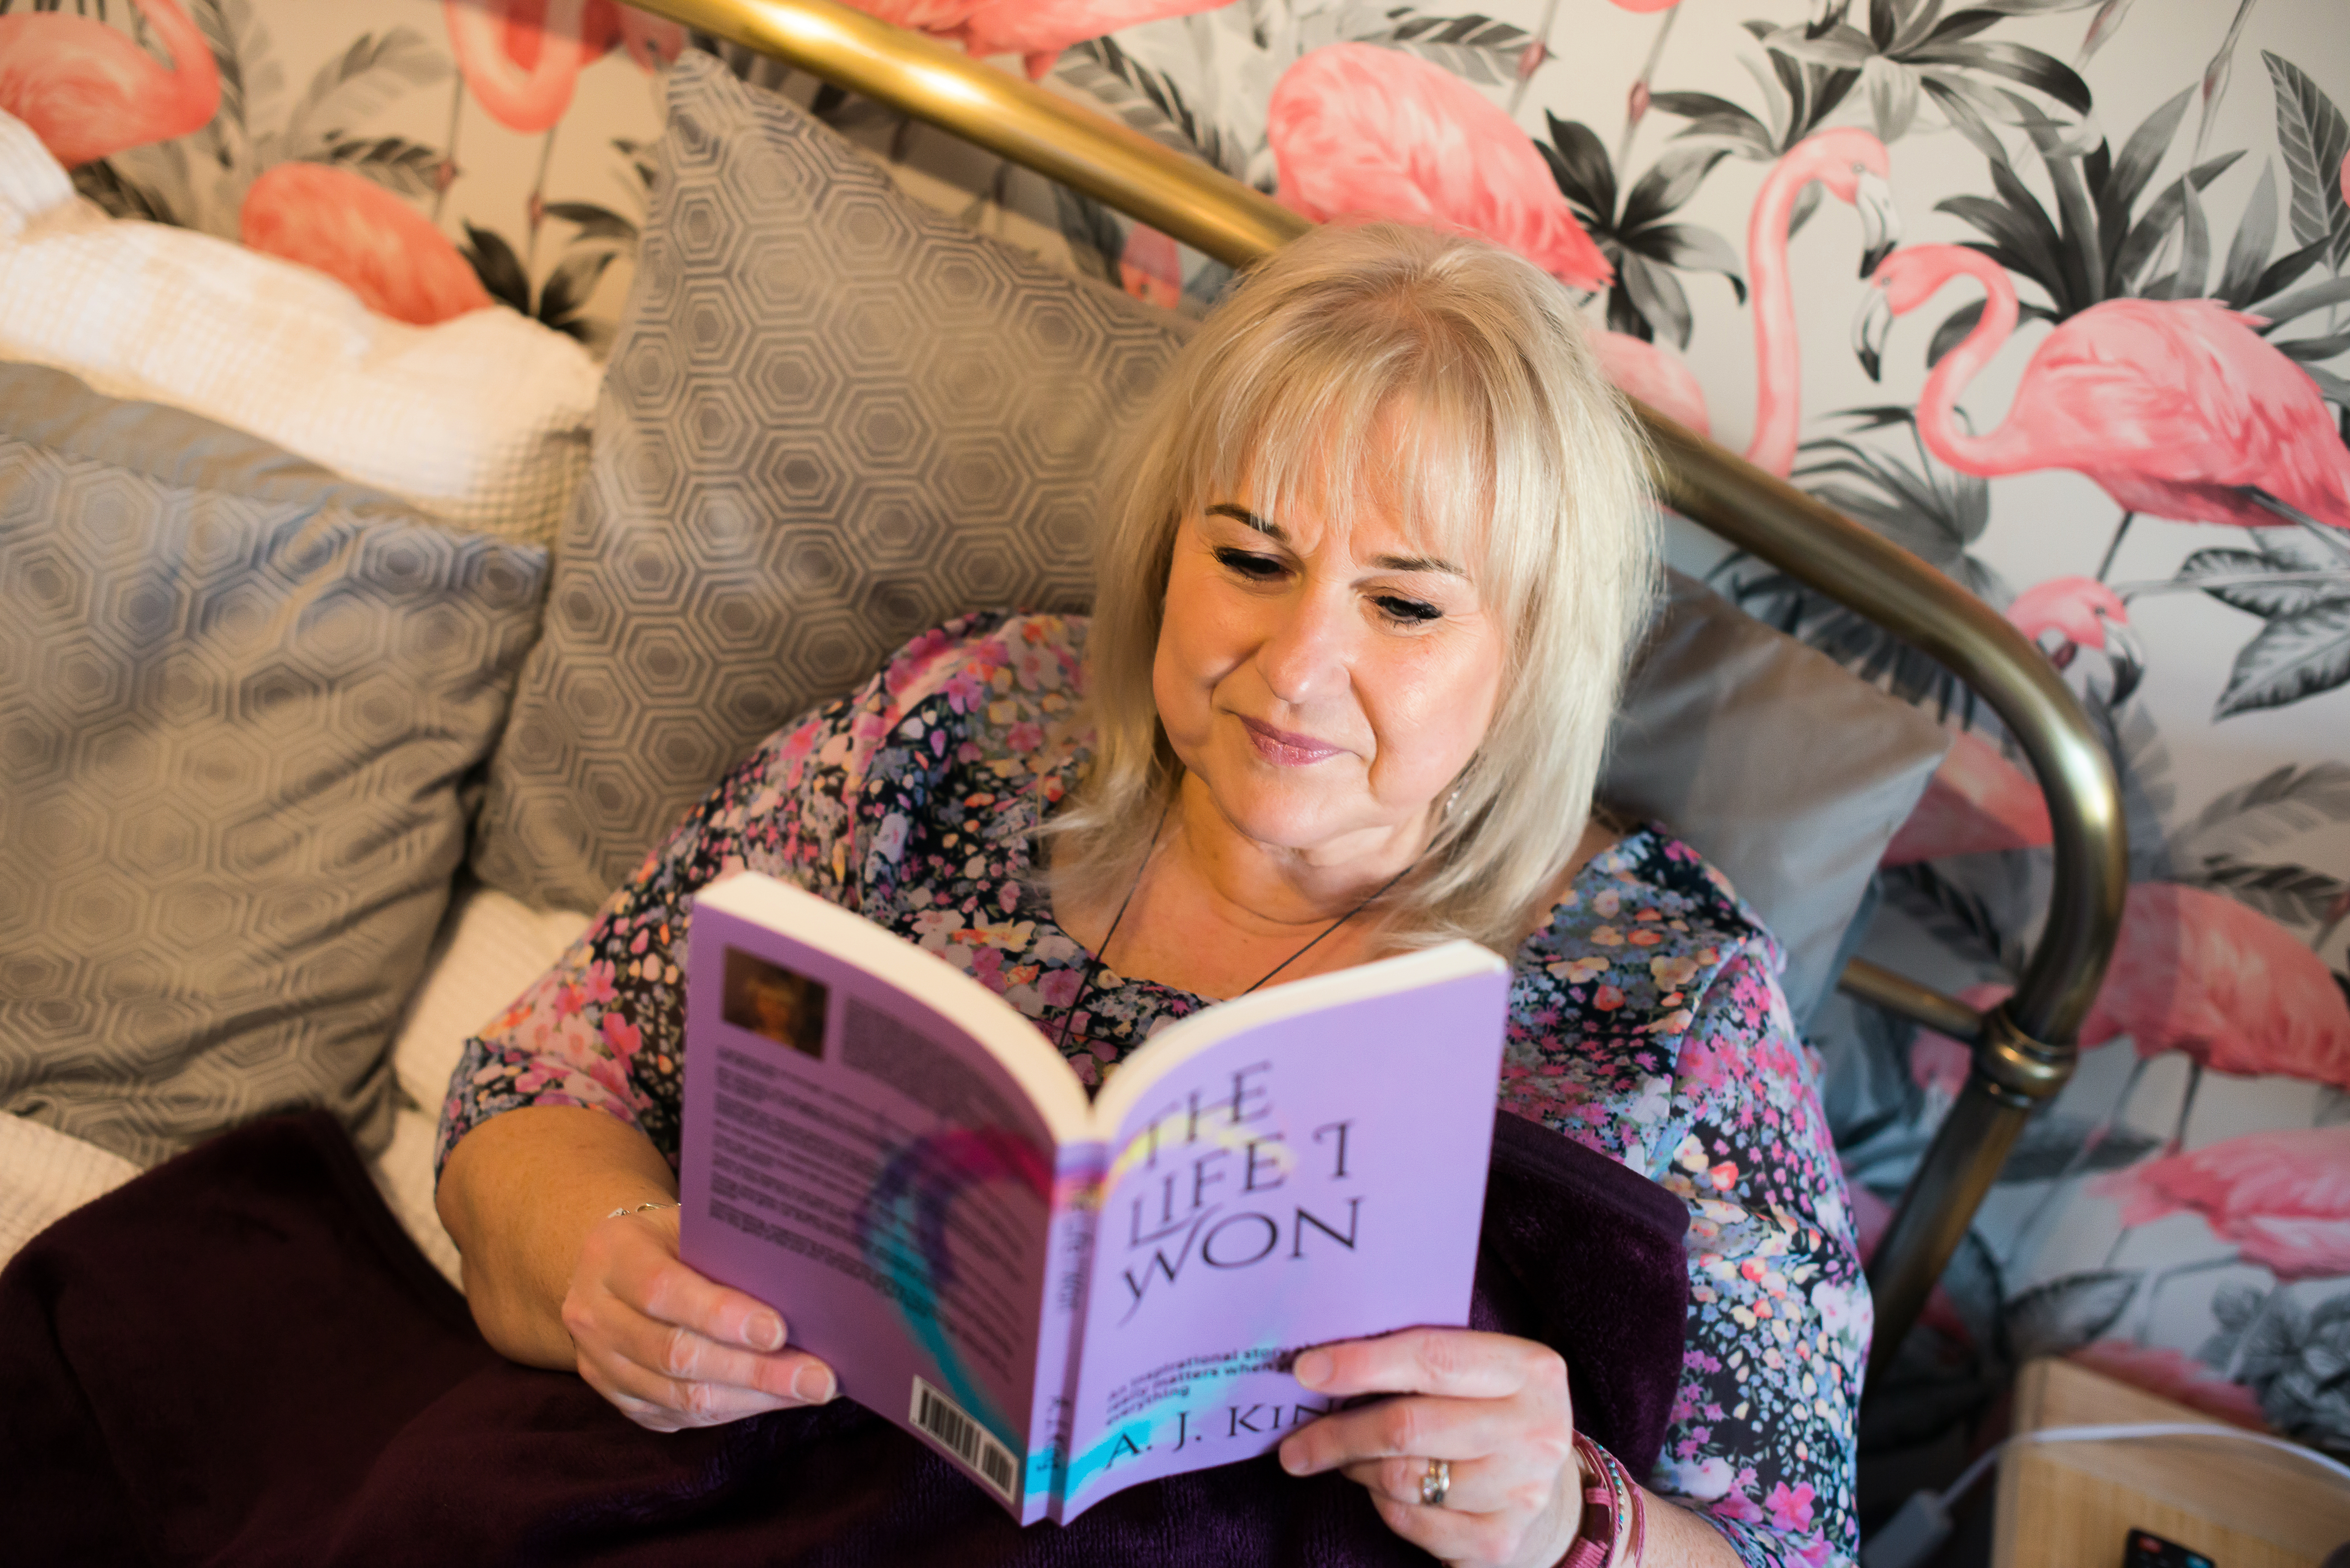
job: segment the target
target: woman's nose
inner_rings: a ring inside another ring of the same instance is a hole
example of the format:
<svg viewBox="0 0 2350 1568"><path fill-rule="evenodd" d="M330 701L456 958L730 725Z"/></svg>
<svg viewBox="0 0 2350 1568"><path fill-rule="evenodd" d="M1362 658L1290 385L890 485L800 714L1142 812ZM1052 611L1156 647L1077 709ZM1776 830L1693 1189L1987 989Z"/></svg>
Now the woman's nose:
<svg viewBox="0 0 2350 1568"><path fill-rule="evenodd" d="M1345 597L1309 587L1277 601L1258 655L1261 672L1272 694L1291 707L1304 707L1345 687L1349 680L1348 662L1355 628Z"/></svg>

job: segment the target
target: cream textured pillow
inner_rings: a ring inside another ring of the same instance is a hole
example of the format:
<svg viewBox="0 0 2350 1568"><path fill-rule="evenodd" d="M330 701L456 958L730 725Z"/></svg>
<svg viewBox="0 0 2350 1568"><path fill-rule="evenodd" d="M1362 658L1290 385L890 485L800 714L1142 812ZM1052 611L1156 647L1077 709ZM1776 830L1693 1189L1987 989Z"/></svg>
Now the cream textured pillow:
<svg viewBox="0 0 2350 1568"><path fill-rule="evenodd" d="M74 196L67 175L23 123L0 113L0 357L64 369L105 395L175 406L255 434L347 477L385 490L459 527L530 544L548 543L586 468L588 433L601 374L578 343L502 306L475 311L428 328L370 314L349 290L323 274L184 228L108 218Z"/></svg>

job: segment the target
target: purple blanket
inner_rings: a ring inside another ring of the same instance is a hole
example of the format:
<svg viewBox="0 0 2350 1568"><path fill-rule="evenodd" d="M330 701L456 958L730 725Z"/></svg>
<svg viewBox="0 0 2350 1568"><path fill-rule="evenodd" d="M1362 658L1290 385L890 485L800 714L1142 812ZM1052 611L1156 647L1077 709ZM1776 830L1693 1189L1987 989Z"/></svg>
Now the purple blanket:
<svg viewBox="0 0 2350 1568"><path fill-rule="evenodd" d="M1018 1529L969 1480L902 1432L847 1402L668 1437L635 1428L574 1376L508 1365L476 1334L463 1302L401 1233L336 1123L319 1114L259 1124L202 1146L65 1219L30 1244L0 1276L0 1524L16 1562L109 1563L582 1563L733 1564L1425 1563L1430 1560L1384 1530L1359 1488L1335 1476L1294 1480L1268 1458L1139 1487L1097 1506L1072 1526ZM1687 1286L1682 1204L1613 1162L1506 1113L1500 1116L1476 1288L1475 1323L1548 1341L1569 1360L1579 1424L1644 1475L1658 1454L1680 1366Z"/></svg>

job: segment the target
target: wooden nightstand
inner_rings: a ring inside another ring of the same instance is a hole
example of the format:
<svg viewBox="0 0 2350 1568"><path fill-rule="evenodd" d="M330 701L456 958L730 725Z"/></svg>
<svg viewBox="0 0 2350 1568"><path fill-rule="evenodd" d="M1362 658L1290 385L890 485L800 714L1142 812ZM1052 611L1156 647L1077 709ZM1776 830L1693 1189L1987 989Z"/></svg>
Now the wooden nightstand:
<svg viewBox="0 0 2350 1568"><path fill-rule="evenodd" d="M2316 1568L2330 1551L2350 1540L2350 1487L2272 1449L2224 1438L2178 1438L2019 1446L2003 1456L1998 1482L1993 1560L1996 1568L2119 1568L2127 1531L2141 1527L2209 1556L2220 1568ZM2038 1360L2024 1366L2016 1382L2014 1431L2073 1425L2167 1421L2210 1422L2210 1417L2062 1360Z"/></svg>

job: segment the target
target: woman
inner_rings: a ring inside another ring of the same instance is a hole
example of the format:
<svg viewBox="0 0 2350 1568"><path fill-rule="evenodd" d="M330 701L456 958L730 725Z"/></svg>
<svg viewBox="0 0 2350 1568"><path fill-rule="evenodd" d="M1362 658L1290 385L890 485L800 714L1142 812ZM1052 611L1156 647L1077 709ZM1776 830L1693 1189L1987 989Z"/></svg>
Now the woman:
<svg viewBox="0 0 2350 1568"><path fill-rule="evenodd" d="M1825 1119L1775 981L1779 950L1721 877L1659 828L1616 834L1591 818L1591 794L1621 673L1653 587L1653 542L1637 444L1558 286L1518 259L1473 240L1382 225L1317 232L1253 272L1178 361L1101 554L1095 618L976 615L916 639L863 690L779 733L718 787L551 973L467 1050L443 1115L440 1200L483 1332L511 1357L577 1371L635 1420L668 1429L832 1397L832 1371L790 1345L785 1317L678 1262L674 1203L684 929L691 892L744 866L788 877L919 942L1020 1006L1094 1085L1154 1025L1220 999L1461 934L1516 956L1502 1101L1656 1179L1690 1203L1690 1321L1673 1428L1646 1506L1646 1563L1822 1562L1853 1553L1853 1424L1869 1315ZM1547 1347L1497 1334L1423 1330L1305 1354L1295 1374L1324 1394L1401 1393L1300 1428L1280 1450L1293 1474L1343 1469L1397 1533L1452 1562L1551 1564L1570 1549L1586 1508L1563 1363ZM1450 1465L1451 1492L1423 1502L1438 1459Z"/></svg>

